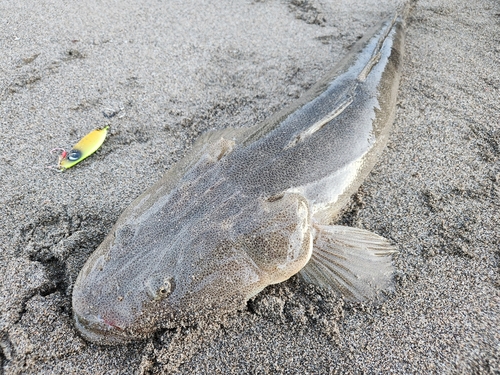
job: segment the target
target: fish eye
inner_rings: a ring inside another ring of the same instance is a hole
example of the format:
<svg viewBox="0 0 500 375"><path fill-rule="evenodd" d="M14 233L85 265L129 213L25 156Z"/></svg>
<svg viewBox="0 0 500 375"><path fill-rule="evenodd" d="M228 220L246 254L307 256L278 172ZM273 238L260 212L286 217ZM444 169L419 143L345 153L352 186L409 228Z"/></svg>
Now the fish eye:
<svg viewBox="0 0 500 375"><path fill-rule="evenodd" d="M82 153L81 151L76 149L72 149L68 154L67 158L68 158L69 161L75 161L79 159L82 155Z"/></svg>
<svg viewBox="0 0 500 375"><path fill-rule="evenodd" d="M166 286L161 286L158 291L159 294L163 296L167 294L170 290L170 285L164 285Z"/></svg>
<svg viewBox="0 0 500 375"><path fill-rule="evenodd" d="M175 287L175 283L172 277L153 276L149 278L146 282L146 292L152 300L160 300L165 298L169 296L173 291Z"/></svg>

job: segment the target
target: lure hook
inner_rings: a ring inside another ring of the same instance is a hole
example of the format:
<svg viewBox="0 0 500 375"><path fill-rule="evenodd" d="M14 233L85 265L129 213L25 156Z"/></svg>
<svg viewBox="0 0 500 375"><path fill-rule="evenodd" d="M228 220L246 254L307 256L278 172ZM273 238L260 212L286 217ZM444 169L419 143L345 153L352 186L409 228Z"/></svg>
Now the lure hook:
<svg viewBox="0 0 500 375"><path fill-rule="evenodd" d="M95 129L82 138L69 152L62 148L55 148L50 151L52 154L59 153L57 166L48 166L49 169L56 169L61 172L75 165L95 152L103 144L109 129L109 125Z"/></svg>

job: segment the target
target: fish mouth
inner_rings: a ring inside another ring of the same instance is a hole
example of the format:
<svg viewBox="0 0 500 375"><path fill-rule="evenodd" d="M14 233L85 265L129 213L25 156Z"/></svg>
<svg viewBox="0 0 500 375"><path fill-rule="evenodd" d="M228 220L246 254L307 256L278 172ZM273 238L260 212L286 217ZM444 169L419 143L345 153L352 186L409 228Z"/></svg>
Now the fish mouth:
<svg viewBox="0 0 500 375"><path fill-rule="evenodd" d="M97 316L92 316L84 317L75 313L74 314L75 326L85 339L94 343L104 345L115 345L128 343L134 339L123 329Z"/></svg>

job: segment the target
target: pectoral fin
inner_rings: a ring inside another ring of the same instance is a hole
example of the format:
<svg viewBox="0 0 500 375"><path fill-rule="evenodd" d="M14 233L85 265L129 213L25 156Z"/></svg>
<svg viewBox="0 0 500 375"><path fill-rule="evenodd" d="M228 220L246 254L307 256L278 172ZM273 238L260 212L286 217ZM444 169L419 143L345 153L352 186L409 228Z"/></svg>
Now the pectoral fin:
<svg viewBox="0 0 500 375"><path fill-rule="evenodd" d="M392 282L393 267L391 261L391 255L396 252L396 248L383 237L363 229L339 226L314 225L317 231L313 246L313 252L310 260L300 273L307 282L313 283L323 288L328 288L340 291L348 300L361 301L375 298L380 291L390 289Z"/></svg>

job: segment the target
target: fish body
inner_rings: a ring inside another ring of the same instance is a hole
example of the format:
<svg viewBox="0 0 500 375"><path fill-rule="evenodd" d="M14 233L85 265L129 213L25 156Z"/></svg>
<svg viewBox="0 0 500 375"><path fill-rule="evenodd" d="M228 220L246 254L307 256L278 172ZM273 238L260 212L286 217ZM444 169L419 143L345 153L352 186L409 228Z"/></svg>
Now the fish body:
<svg viewBox="0 0 500 375"><path fill-rule="evenodd" d="M79 275L73 290L73 308L76 326L87 339L104 344L114 344L148 336L157 329L175 326L180 323L237 309L268 285L281 282L299 272L305 280L324 287L337 289L350 299L359 300L375 298L379 291L390 286L392 270L391 257L394 247L382 237L361 229L328 225L369 172L386 143L394 115L404 37L403 20L398 17L386 22L358 43L347 57L326 77L295 103L263 123L247 129L228 129L207 134L194 145L192 151L159 181L140 196L126 209L104 241L88 260Z"/></svg>

